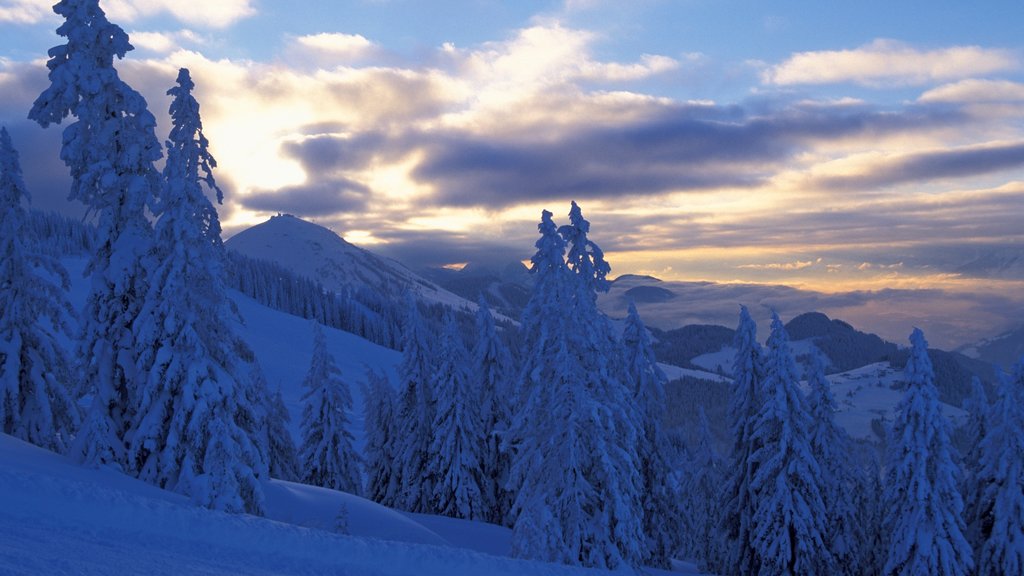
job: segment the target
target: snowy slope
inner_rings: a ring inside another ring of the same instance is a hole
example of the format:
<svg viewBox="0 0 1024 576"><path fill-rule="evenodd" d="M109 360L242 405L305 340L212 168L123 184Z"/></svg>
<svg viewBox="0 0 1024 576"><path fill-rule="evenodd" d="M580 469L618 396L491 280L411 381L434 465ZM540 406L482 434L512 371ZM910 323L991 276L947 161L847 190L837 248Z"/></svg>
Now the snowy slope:
<svg viewBox="0 0 1024 576"><path fill-rule="evenodd" d="M475 308L468 301L419 276L398 262L374 254L347 242L331 230L290 215L278 215L265 222L238 233L225 242L227 248L249 257L271 261L295 273L318 281L327 289L340 292L346 288L368 287L385 295L398 298L411 289L425 301L442 303L450 306Z"/></svg>
<svg viewBox="0 0 1024 576"><path fill-rule="evenodd" d="M162 491L112 471L83 469L55 455L0 433L0 575L108 575L112 574L181 575L397 575L595 575L603 572L505 558L445 545L442 539L411 520L370 503L328 491L275 482L268 489L270 518L224 514L190 506L183 497ZM284 511L320 508L330 513L342 499L347 502L353 536L285 523ZM472 522L449 528L469 540L480 531ZM400 542L370 537L389 529L407 541Z"/></svg>

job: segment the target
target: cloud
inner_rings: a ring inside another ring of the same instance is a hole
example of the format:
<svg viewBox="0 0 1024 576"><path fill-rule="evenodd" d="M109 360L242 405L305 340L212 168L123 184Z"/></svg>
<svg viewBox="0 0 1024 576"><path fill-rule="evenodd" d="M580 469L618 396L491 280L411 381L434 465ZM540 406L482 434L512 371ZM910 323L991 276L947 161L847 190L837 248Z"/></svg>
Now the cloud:
<svg viewBox="0 0 1024 576"><path fill-rule="evenodd" d="M306 218L315 218L332 215L342 212L356 213L365 210L370 191L365 185L340 177L327 180L320 180L306 185L286 187L275 191L256 191L241 197L238 201L246 209L265 212L289 213Z"/></svg>
<svg viewBox="0 0 1024 576"><path fill-rule="evenodd" d="M812 267L817 263L821 264L822 258L815 260L798 261L779 263L753 264L746 264L740 265L736 268L742 269L761 270L777 270L790 271L801 270Z"/></svg>
<svg viewBox="0 0 1024 576"><path fill-rule="evenodd" d="M136 48L160 54L167 54L180 49L186 45L200 45L208 43L206 38L190 30L184 29L172 32L140 31L133 31L129 33L131 44Z"/></svg>
<svg viewBox="0 0 1024 576"><path fill-rule="evenodd" d="M924 92L917 101L924 103L963 103L986 102L1024 102L1024 84L1005 80L995 80L969 79L959 82L943 85Z"/></svg>
<svg viewBox="0 0 1024 576"><path fill-rule="evenodd" d="M332 33L319 33L319 34L300 36L294 39L296 46L319 57L345 61L357 60L370 54L377 50L377 46L362 35L356 34Z"/></svg>
<svg viewBox="0 0 1024 576"><path fill-rule="evenodd" d="M257 14L252 0L104 0L102 8L112 21L131 23L163 14L167 14L188 25L206 28L225 28L240 20Z"/></svg>
<svg viewBox="0 0 1024 576"><path fill-rule="evenodd" d="M817 51L796 53L784 62L766 70L762 76L764 82L777 85L794 85L850 83L873 87L897 85L919 85L980 76L1019 69L1019 57L1011 51L973 46L959 46L930 50L921 50L904 43L892 40L878 39L869 44L853 50Z"/></svg>
<svg viewBox="0 0 1024 576"><path fill-rule="evenodd" d="M5 0L4 5L0 7L0 22L10 22L20 24L32 24L40 22L46 19L56 19L57 17L52 8L54 2L51 0Z"/></svg>
<svg viewBox="0 0 1024 576"><path fill-rule="evenodd" d="M825 189L853 190L875 189L910 183L952 178L963 178L1010 170L1024 167L1024 142L963 147L958 149L931 151L908 154L885 159L865 166L858 174L817 177L813 185Z"/></svg>

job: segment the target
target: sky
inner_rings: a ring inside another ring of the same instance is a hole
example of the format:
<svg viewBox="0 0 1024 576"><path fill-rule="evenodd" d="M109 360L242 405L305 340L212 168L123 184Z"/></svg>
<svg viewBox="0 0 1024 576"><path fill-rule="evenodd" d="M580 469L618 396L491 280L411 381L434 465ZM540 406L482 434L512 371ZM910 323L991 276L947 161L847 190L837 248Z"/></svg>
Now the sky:
<svg viewBox="0 0 1024 576"><path fill-rule="evenodd" d="M145 95L165 137L169 89L180 66L190 68L226 199L220 210L227 235L284 211L325 225L357 244L416 266L458 266L468 261L525 259L531 256L541 210L548 209L563 223L572 200L579 202L616 274L647 274L668 280L781 284L819 292L879 295L875 307L884 311L887 293L927 314L949 314L972 335L997 332L1024 320L1024 31L1017 2L771 2L708 0L419 1L415 0L100 0L109 18L127 31L136 49L116 65L122 78ZM46 51L61 42L50 0L0 0L0 120L12 133L36 207L82 215L84 207L67 202L68 172L59 159L60 126L44 130L24 119L33 100L46 87Z"/></svg>

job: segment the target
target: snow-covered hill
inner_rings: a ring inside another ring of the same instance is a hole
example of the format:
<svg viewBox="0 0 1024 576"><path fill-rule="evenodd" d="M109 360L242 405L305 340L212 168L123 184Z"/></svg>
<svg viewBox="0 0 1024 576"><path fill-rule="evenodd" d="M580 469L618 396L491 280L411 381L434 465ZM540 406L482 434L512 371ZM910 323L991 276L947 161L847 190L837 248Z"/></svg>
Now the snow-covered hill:
<svg viewBox="0 0 1024 576"><path fill-rule="evenodd" d="M365 287L384 295L399 299L408 291L412 291L428 302L436 302L456 307L474 307L471 303L413 272L398 262L378 255L349 243L332 231L316 224L286 214L273 217L267 221L238 233L225 242L227 248L249 257L273 262L295 273L318 281L327 289L340 292L346 289Z"/></svg>
<svg viewBox="0 0 1024 576"><path fill-rule="evenodd" d="M1002 367L1003 370L1009 372L1015 363L1024 357L1024 324L1016 328L1005 332L997 336L983 340L974 344L960 348L957 351L967 356Z"/></svg>

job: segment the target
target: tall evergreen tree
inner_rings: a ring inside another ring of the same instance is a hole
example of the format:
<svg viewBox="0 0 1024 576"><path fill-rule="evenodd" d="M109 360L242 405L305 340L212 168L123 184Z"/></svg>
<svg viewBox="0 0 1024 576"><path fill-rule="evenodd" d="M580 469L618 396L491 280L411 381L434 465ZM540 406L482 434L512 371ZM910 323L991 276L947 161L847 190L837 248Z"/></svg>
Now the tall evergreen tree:
<svg viewBox="0 0 1024 576"><path fill-rule="evenodd" d="M303 474L303 482L353 494L361 494L362 479L359 468L360 460L353 446L353 436L348 429L350 424L348 413L352 408L352 398L348 383L341 377L341 373L327 347L325 336L319 322L313 321L313 353L309 371L303 383L306 391L303 396L304 406L301 424L302 440L300 451L300 463Z"/></svg>
<svg viewBox="0 0 1024 576"><path fill-rule="evenodd" d="M61 156L72 175L71 199L80 201L99 216L98 230L99 245L87 268L93 280L81 320L82 333L78 357L83 365L86 385L93 394L92 404L72 451L76 459L91 466L104 464L130 469L124 446L128 429L135 420L136 394L136 348L131 328L139 313L148 287L141 258L152 242L152 231L145 213L160 191L161 179L153 164L162 155L154 131L155 121L143 97L120 79L113 65L114 57L123 58L132 47L124 30L108 21L96 0L61 0L52 9L66 20L56 31L68 42L49 50L49 85L35 101L28 117L45 127L72 115L78 119L64 130Z"/></svg>
<svg viewBox="0 0 1024 576"><path fill-rule="evenodd" d="M719 499L724 472L724 464L715 449L712 435L705 411L701 405L699 409L699 430L698 443L690 460L687 472L680 491L687 533L683 534L684 550L687 555L696 559L698 567L705 572L711 572L711 567L722 555L723 540L719 524L721 503Z"/></svg>
<svg viewBox="0 0 1024 576"><path fill-rule="evenodd" d="M886 523L884 528L889 538L887 560L883 571L887 575L920 575L951 576L969 574L973 566L972 552L963 534L962 501L958 486L959 470L952 456L947 422L943 416L934 382L934 373L923 332L916 328L910 336L912 347L905 374L907 389L897 408L888 445L885 496Z"/></svg>
<svg viewBox="0 0 1024 576"><path fill-rule="evenodd" d="M979 547L977 557L977 575L992 576L1024 573L1024 358L1015 366L1013 376L1001 378L998 396L987 432L979 447L981 455L976 476L979 495L976 512Z"/></svg>
<svg viewBox="0 0 1024 576"><path fill-rule="evenodd" d="M366 386L364 390L364 420L366 444L365 449L365 465L367 474L366 497L376 502L394 507L399 492L397 468L400 464L395 453L398 441L396 437L395 406L396 402L395 393L384 374L368 368Z"/></svg>
<svg viewBox="0 0 1024 576"><path fill-rule="evenodd" d="M596 309L596 289L602 286L607 267L598 247L587 239L588 225L574 203L569 229L557 230L549 212L544 210L534 260L535 288L523 316L525 362L522 369L520 398L525 398L510 432L510 443L516 454L511 477L517 492L513 513L516 517L511 547L516 555L550 561L616 569L640 565L643 557L642 517L639 501L641 480L637 471L635 412L622 352L606 319ZM566 237L570 245L570 264L565 263Z"/></svg>
<svg viewBox="0 0 1024 576"><path fill-rule="evenodd" d="M511 355L506 345L497 332L494 319L485 299L481 293L476 318L476 341L471 354L471 377L475 379L480 397L481 419L483 427L484 443L481 458L481 485L482 495L487 512L486 519L495 524L511 524L509 516L514 495L507 487L511 463L509 453L501 449L501 438L507 431L511 422L511 398L510 371L512 366Z"/></svg>
<svg viewBox="0 0 1024 576"><path fill-rule="evenodd" d="M22 200L30 199L22 177L18 156L6 128L0 128L0 431L56 452L65 452L79 422L78 408L68 389L72 374L69 361L57 339L58 332L68 333L67 320L74 314L67 300L68 274L58 262L42 255L36 246L23 242L28 230ZM38 269L61 281L58 285L39 274Z"/></svg>
<svg viewBox="0 0 1024 576"><path fill-rule="evenodd" d="M633 396L640 412L641 427L637 449L643 486L641 497L644 534L647 546L644 560L646 565L669 569L672 556L681 543L682 517L676 497L678 490L672 475L668 441L663 431L666 401L664 386L667 378L662 370L658 367L647 330L638 313L634 303L630 302L623 337L626 354L626 363L634 385Z"/></svg>
<svg viewBox="0 0 1024 576"><path fill-rule="evenodd" d="M799 389L799 373L791 351L788 334L777 314L773 313L762 401L752 431L751 442L756 447L749 458L757 468L749 486L756 503L751 533L759 564L759 575L777 574L810 575L835 573L835 562L827 545L827 514L821 491L822 470L812 453L809 436L809 420L803 396Z"/></svg>
<svg viewBox="0 0 1024 576"><path fill-rule="evenodd" d="M481 473L481 457L485 439L479 405L480 395L470 379L466 361L467 354L453 314L447 309L444 319L444 326L438 350L439 354L432 389L437 397L435 418L433 423L434 435L431 453L436 456L429 464L437 481L434 487L432 505L433 513L470 520L487 519L491 511L484 500Z"/></svg>
<svg viewBox="0 0 1024 576"><path fill-rule="evenodd" d="M971 393L964 401L963 408L967 413L966 423L964 424L966 449L962 455L963 469L964 470L961 490L964 500L964 515L966 526L966 535L977 557L982 544L979 510L982 494L982 483L980 477L981 444L988 432L991 409L984 389L980 380L976 376L972 378Z"/></svg>
<svg viewBox="0 0 1024 576"><path fill-rule="evenodd" d="M812 454L819 464L819 484L826 514L825 542L834 557L836 574L854 576L861 574L861 544L865 536L858 522L854 496L861 487L850 449L850 439L835 421L836 403L831 391L831 386L825 375L825 365L821 354L813 354L807 403L810 421L809 440Z"/></svg>
<svg viewBox="0 0 1024 576"><path fill-rule="evenodd" d="M209 506L231 506L230 511L262 512L262 488L258 479L266 474L263 399L254 388L263 382L249 350L231 328L233 315L222 280L223 249L217 212L205 194L204 187L214 191L219 202L222 196L211 171L217 165L208 150L208 140L203 136L198 104L191 93L194 85L186 68L180 70L176 86L167 91L173 98L170 110L173 125L167 144L168 156L164 171L165 188L160 202L154 206L160 217L156 225L156 241L143 261L151 276L148 293L133 327L137 353L136 372L138 376L136 420L127 433L129 466L145 481L195 496ZM238 490L233 496L216 493L217 489ZM229 474L231 478L219 478L218 474Z"/></svg>
<svg viewBox="0 0 1024 576"><path fill-rule="evenodd" d="M435 409L434 394L431 389L433 362L427 343L428 336L415 297L410 293L407 299L407 314L403 328L403 357L399 368L400 388L397 405L396 456L400 464L398 482L400 489L393 506L406 511L427 513L431 511L430 501L433 494L435 478L430 475L429 463L432 458L433 428Z"/></svg>
<svg viewBox="0 0 1024 576"><path fill-rule="evenodd" d="M767 393L763 390L766 373L764 353L756 338L757 327L745 306L741 306L739 322L735 334L733 346L736 350L733 366L733 385L730 397L729 412L730 431L733 439L730 468L723 495L722 519L727 543L725 554L711 565L714 571L737 574L757 574L760 569L758 554L753 546L752 523L756 504L750 485L759 465L750 456L760 447L754 443L753 429L758 411Z"/></svg>

